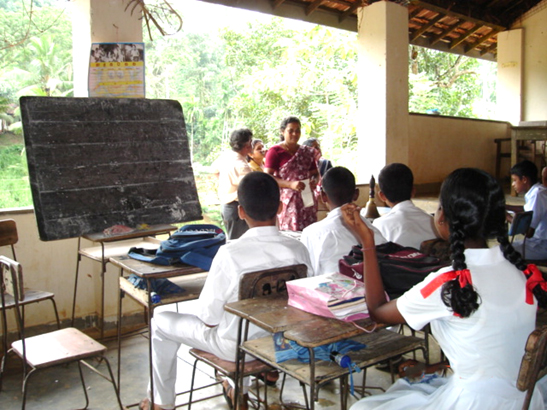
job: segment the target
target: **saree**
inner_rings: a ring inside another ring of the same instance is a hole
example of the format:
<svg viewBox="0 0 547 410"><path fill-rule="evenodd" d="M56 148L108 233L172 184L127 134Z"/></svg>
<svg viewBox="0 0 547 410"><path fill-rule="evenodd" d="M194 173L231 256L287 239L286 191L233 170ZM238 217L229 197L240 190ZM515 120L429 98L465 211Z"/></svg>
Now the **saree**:
<svg viewBox="0 0 547 410"><path fill-rule="evenodd" d="M280 199L283 204L283 210L278 214L279 230L301 231L309 225L317 221L317 202L314 197L314 205L309 207L305 208L302 199L301 193L289 188L281 188L280 193ZM286 163L281 166L277 172L277 176L282 179L290 181L298 181L310 178L310 170L316 162L316 155L317 151L313 148L301 145L295 154Z"/></svg>

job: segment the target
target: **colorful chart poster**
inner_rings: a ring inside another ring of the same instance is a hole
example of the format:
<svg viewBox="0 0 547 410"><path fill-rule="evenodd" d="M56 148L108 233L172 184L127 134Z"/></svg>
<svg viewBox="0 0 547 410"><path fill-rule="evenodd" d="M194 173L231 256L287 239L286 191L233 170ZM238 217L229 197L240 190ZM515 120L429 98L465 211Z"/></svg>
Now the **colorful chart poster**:
<svg viewBox="0 0 547 410"><path fill-rule="evenodd" d="M145 98L145 92L144 43L93 43L91 49L88 82L89 97Z"/></svg>

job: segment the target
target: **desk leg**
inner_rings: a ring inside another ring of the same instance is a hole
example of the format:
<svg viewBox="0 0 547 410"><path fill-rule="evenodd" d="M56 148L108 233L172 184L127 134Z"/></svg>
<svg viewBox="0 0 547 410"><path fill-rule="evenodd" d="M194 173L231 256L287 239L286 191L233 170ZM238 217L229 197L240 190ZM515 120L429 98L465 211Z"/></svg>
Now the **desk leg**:
<svg viewBox="0 0 547 410"><path fill-rule="evenodd" d="M309 348L310 364L310 404L309 409L314 410L315 406L316 391L315 382L315 359L314 350L313 348Z"/></svg>
<svg viewBox="0 0 547 410"><path fill-rule="evenodd" d="M515 131L511 131L511 162L510 167L511 167L517 163L517 144L518 142L515 135ZM517 194L511 186L511 196L517 196Z"/></svg>
<svg viewBox="0 0 547 410"><path fill-rule="evenodd" d="M117 366L118 366L117 370L118 388L121 392L121 342L122 320L122 300L126 292L120 289L119 292L118 308L117 323L117 339L118 349ZM123 268L120 268L120 278L123 277Z"/></svg>
<svg viewBox="0 0 547 410"><path fill-rule="evenodd" d="M149 334L149 366L150 388L150 409L154 409L154 390L153 369L152 346L151 323L152 313L152 309L153 309L151 300L150 296L151 292L151 286L150 281L147 277L146 284L147 282L148 301L147 318L148 322Z"/></svg>
<svg viewBox="0 0 547 410"><path fill-rule="evenodd" d="M81 256L79 252L81 243L81 237L78 237L77 254L76 270L75 275L74 290L73 295L72 314L71 323L71 327L74 327L75 315L75 308L76 302L77 288L79 272L79 267L81 260Z"/></svg>
<svg viewBox="0 0 547 410"><path fill-rule="evenodd" d="M100 340L104 339L104 303L105 283L106 265L108 262L108 260L105 260L105 246L103 242L101 242L102 255L101 264L101 303L100 324L99 322L100 330Z"/></svg>

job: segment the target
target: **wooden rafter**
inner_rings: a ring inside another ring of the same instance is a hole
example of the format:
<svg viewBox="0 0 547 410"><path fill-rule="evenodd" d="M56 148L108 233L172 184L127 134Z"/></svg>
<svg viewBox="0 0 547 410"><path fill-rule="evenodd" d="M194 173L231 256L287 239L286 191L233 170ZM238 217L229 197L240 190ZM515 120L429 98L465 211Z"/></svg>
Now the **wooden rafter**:
<svg viewBox="0 0 547 410"><path fill-rule="evenodd" d="M456 48L456 47L462 43L468 38L480 29L481 29L481 25L476 25L471 29L470 29L465 33L461 35L458 39L453 40L449 48L452 49Z"/></svg>
<svg viewBox="0 0 547 410"><path fill-rule="evenodd" d="M478 39L475 43L467 45L465 48L466 53L471 50L478 47L478 46L499 33L499 30L492 29L488 34Z"/></svg>
<svg viewBox="0 0 547 410"><path fill-rule="evenodd" d="M326 0L314 0L306 9L305 14L308 15L309 15L322 5L322 4L326 2Z"/></svg>
<svg viewBox="0 0 547 410"><path fill-rule="evenodd" d="M275 9L276 9L283 4L285 0L273 0L272 3L272 8Z"/></svg>
<svg viewBox="0 0 547 410"><path fill-rule="evenodd" d="M459 20L456 23L450 26L441 33L433 37L430 41L430 45L433 45L447 36L463 24L463 21Z"/></svg>
<svg viewBox="0 0 547 410"><path fill-rule="evenodd" d="M438 15L420 28L416 30L411 34L410 41L413 41L420 37L420 36L446 16L446 15L439 13Z"/></svg>
<svg viewBox="0 0 547 410"><path fill-rule="evenodd" d="M365 0L355 1L354 5L349 8L340 15L339 20L341 22L344 20L360 7L363 7L368 2Z"/></svg>

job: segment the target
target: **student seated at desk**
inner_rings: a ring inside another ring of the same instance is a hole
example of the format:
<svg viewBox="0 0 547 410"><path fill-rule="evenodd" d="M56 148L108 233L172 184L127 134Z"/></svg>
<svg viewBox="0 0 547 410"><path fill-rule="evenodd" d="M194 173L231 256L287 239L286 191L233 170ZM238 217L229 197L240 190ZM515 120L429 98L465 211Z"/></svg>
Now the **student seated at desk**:
<svg viewBox="0 0 547 410"><path fill-rule="evenodd" d="M518 163L511 168L512 187L517 194L524 193L525 203L523 207L524 211L533 211L533 215L526 241L526 248L524 251L524 258L534 260L547 259L547 188L538 181L538 170L535 164L527 160ZM512 246L519 252L523 253L523 241L515 241ZM507 207L514 210L519 211L518 207Z"/></svg>
<svg viewBox="0 0 547 410"><path fill-rule="evenodd" d="M359 194L358 188L356 190L355 178L351 171L343 167L333 167L326 172L322 179L321 200L327 205L329 212L326 218L307 227L302 231L301 242L308 248L314 272L317 275L338 272L338 262L343 256L348 254L353 246L357 244L358 240L353 233L346 228L342 222L341 206L356 200ZM375 233L375 240L377 244L386 243L385 239L378 230L370 225L369 221L364 220Z"/></svg>
<svg viewBox="0 0 547 410"><path fill-rule="evenodd" d="M387 302L378 266L373 234L359 217L359 208L349 204L342 209L344 221L360 238L365 256L364 279L367 304L372 319L379 323L392 324L406 323L417 331L430 323L433 335L448 359L454 374L450 377L435 377L417 382L411 382L405 378L400 379L384 393L362 399L352 406L350 410L391 409L398 410L421 409L451 409L512 410L521 409L526 394L517 389L516 382L521 360L529 334L535 329L537 305L546 305L547 295L541 286L546 284L536 266L527 264L509 243L505 222L505 199L503 191L494 177L479 169L463 168L450 173L441 188L439 207L435 215L435 223L440 236L451 243L452 265L435 272L397 299ZM542 397L545 378L539 381L534 393L530 409L546 409ZM499 246L489 248L487 242L491 238L497 238Z"/></svg>
<svg viewBox="0 0 547 410"><path fill-rule="evenodd" d="M422 242L437 237L433 221L433 217L413 204L411 199L414 194L413 175L409 167L401 163L392 163L384 167L381 171L378 178L379 191L377 196L391 208L389 212L374 220L373 224L388 241L419 249Z"/></svg>
<svg viewBox="0 0 547 410"><path fill-rule="evenodd" d="M212 353L224 360L234 361L237 347L238 319L233 315L224 311L224 304L238 300L238 289L240 276L244 273L302 263L308 265L308 276L313 274L307 249L299 241L281 235L276 227L276 218L281 206L278 184L273 177L265 173L255 172L246 175L241 181L238 188L239 208L239 216L247 222L250 228L240 238L221 247L215 257L198 301L183 302L180 306L183 313L169 312L157 312L152 320L152 348L154 383L154 409L173 409L175 405L175 389L177 361L177 352L182 344ZM265 336L264 331L251 325L249 339ZM149 409L150 400L146 397L139 405L139 409ZM246 382L243 394L249 389Z"/></svg>

